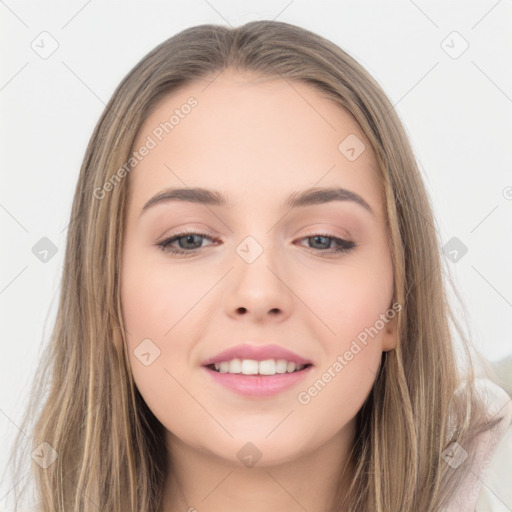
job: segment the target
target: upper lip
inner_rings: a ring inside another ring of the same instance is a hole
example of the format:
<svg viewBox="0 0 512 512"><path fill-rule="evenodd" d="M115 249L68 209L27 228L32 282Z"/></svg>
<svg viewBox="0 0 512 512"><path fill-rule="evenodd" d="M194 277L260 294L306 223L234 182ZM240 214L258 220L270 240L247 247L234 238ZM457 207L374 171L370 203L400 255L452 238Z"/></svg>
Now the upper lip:
<svg viewBox="0 0 512 512"><path fill-rule="evenodd" d="M313 364L312 362L283 347L274 344L260 345L254 345L246 343L229 348L202 362L202 366L207 366L213 364L231 360L236 358L241 359L249 359L259 361L271 359L277 360L282 359L301 365Z"/></svg>

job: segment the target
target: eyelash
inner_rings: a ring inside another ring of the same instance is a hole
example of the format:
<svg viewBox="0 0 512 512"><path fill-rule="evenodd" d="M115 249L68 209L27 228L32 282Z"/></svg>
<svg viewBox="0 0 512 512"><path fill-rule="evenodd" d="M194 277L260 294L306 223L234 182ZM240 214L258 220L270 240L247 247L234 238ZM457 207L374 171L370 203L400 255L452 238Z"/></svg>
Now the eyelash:
<svg viewBox="0 0 512 512"><path fill-rule="evenodd" d="M178 240L187 236L196 235L218 243L221 240L211 237L205 233L195 232L181 232L156 244L163 252L178 255L194 255L202 247L189 250L173 248L169 245ZM339 244L337 248L322 249L308 248L314 252L318 251L325 254L334 255L342 253L347 253L356 248L356 244L354 242L346 240L326 234L319 233L300 238L299 240L305 240L318 237L327 238L333 240Z"/></svg>

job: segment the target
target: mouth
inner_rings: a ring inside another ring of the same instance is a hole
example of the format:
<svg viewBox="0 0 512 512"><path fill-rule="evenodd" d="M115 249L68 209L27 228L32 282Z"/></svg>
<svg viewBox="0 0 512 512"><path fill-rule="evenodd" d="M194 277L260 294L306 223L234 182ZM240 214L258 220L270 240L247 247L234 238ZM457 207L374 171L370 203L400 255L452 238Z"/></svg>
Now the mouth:
<svg viewBox="0 0 512 512"><path fill-rule="evenodd" d="M280 345L259 345L247 343L229 348L202 362L202 366L211 382L234 393L248 397L266 399L298 386L311 372L314 366L313 362Z"/></svg>
<svg viewBox="0 0 512 512"><path fill-rule="evenodd" d="M230 392L251 399L270 399L295 388L302 382L313 369L314 365L310 363L304 364L297 364L283 360L279 361L267 360L260 361L252 360L233 360L207 364L202 366L211 382Z"/></svg>

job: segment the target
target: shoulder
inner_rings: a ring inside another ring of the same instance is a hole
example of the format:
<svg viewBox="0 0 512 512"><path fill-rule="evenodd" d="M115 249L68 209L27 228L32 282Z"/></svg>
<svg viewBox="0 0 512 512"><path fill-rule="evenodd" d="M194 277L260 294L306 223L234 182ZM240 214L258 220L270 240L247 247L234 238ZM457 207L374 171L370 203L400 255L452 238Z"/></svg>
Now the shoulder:
<svg viewBox="0 0 512 512"><path fill-rule="evenodd" d="M455 469L465 464L465 476L445 512L467 512L475 510L482 485L482 479L509 427L512 421L512 400L504 390L489 379L482 378L475 380L475 388L485 408L485 418L482 418L482 424L491 425L476 436L473 448L474 456L470 457L463 447L454 442L443 454L445 461Z"/></svg>

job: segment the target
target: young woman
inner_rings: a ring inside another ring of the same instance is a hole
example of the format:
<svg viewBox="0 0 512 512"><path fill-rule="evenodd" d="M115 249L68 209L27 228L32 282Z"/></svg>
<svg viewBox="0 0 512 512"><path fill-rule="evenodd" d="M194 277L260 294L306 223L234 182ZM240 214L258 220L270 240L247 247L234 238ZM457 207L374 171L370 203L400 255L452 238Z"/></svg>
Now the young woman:
<svg viewBox="0 0 512 512"><path fill-rule="evenodd" d="M258 21L233 29L209 24L188 29L162 43L138 63L117 88L91 137L77 185L68 237L57 323L36 386L45 392L32 433L31 447L41 511L214 511L239 510L431 512L475 509L482 469L511 420L509 397L488 380L476 379L469 345L463 344L465 360L455 358L457 328L446 301L438 241L431 209L411 148L394 109L374 79L344 51L318 35L285 23Z"/></svg>

